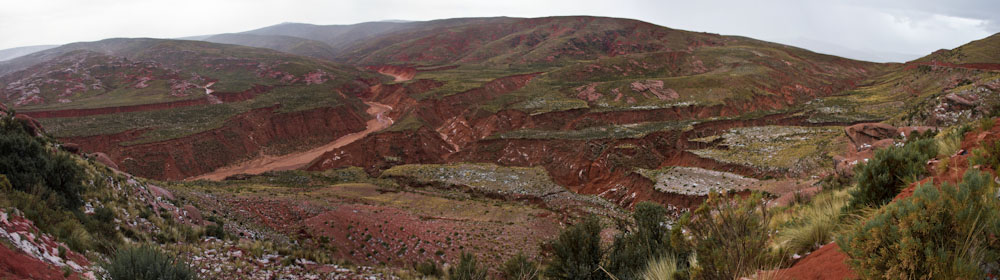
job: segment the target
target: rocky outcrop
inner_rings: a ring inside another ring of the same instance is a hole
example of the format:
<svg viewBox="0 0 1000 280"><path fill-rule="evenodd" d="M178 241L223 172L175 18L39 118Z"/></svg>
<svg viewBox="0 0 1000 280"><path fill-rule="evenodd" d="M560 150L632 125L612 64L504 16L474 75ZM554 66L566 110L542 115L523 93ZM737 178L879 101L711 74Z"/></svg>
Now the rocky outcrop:
<svg viewBox="0 0 1000 280"><path fill-rule="evenodd" d="M874 143L880 140L893 138L898 136L898 130L896 127L882 123L862 123L846 127L845 132L847 136L858 151L871 148Z"/></svg>
<svg viewBox="0 0 1000 280"><path fill-rule="evenodd" d="M647 80L643 81L632 82L630 86L633 91L644 94L644 95L648 92L656 96L659 100L663 101L667 100L671 100L679 98L679 94L672 89L668 88L664 88L664 84L663 81L657 80Z"/></svg>
<svg viewBox="0 0 1000 280"><path fill-rule="evenodd" d="M277 112L278 105L249 111L231 118L222 127L170 140L148 143L128 145L124 143L136 140L145 132L132 130L117 134L67 138L63 140L80 144L86 150L106 153L124 171L147 178L176 180L198 175L263 154L276 154L310 147L331 141L345 135L364 130L366 119L354 111L343 107L332 108L327 107L305 111L282 113Z"/></svg>

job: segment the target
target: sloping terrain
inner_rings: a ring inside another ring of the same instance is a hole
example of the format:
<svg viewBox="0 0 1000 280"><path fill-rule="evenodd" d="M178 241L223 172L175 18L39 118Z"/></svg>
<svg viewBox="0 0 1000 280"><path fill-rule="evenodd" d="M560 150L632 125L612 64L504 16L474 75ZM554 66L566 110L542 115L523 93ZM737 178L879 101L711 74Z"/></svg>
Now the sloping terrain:
<svg viewBox="0 0 1000 280"><path fill-rule="evenodd" d="M0 61L4 61L9 60L36 52L41 51L52 48L57 47L56 45L39 45L37 46L33 46L19 47L1 50L0 51Z"/></svg>
<svg viewBox="0 0 1000 280"><path fill-rule="evenodd" d="M30 58L54 57L0 78L4 83L0 97L21 112L40 119L53 135L79 143L85 151L105 153L122 168L145 177L165 179L180 179L201 174L265 154L282 154L311 148L348 134L365 130L365 122L372 117L365 113L367 106L355 95L378 81L374 75L352 67L265 49L191 41L144 39L111 39L92 43L71 44L23 58L22 62L30 62Z"/></svg>
<svg viewBox="0 0 1000 280"><path fill-rule="evenodd" d="M336 57L336 50L327 44L323 42L289 36L277 35L263 35L239 33L213 35L199 40L216 43L229 44L271 49L287 53L324 59L331 60Z"/></svg>

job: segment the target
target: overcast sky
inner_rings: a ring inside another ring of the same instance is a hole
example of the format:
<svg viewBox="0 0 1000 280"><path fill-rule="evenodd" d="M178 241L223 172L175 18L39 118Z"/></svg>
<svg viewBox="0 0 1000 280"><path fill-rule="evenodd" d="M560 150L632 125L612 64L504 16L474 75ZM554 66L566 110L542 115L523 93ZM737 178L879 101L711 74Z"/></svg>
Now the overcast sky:
<svg viewBox="0 0 1000 280"><path fill-rule="evenodd" d="M148 37L167 38L244 31L284 22L297 22L317 24L349 24L368 21L391 20L427 20L458 17L508 16L517 17L536 17L558 15L590 15L633 18L673 28L743 36L798 46L820 52L873 61L907 61L943 48L951 48L1000 32L1000 1L938 0L846 0L842 1L780 0L683 0L575 0L571 1L515 0L469 1L437 0L404 1L400 0L352 0L336 1L302 0L0 0L0 49L23 46L97 40L114 37Z"/></svg>

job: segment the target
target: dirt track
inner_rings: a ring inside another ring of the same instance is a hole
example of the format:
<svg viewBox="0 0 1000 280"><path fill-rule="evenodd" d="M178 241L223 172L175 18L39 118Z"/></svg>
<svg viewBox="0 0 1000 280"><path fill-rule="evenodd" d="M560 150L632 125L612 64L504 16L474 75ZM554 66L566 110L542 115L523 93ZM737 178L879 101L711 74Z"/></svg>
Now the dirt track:
<svg viewBox="0 0 1000 280"><path fill-rule="evenodd" d="M366 102L369 106L367 113L376 117L367 122L367 130L346 135L324 145L305 151L277 156L266 155L234 165L220 168L212 172L198 176L185 179L186 180L197 180L201 179L218 181L232 175L241 174L260 174L269 171L294 170L303 167L318 157L329 151L346 145L363 138L373 132L389 127L394 122L383 114L393 109L386 105L373 102Z"/></svg>

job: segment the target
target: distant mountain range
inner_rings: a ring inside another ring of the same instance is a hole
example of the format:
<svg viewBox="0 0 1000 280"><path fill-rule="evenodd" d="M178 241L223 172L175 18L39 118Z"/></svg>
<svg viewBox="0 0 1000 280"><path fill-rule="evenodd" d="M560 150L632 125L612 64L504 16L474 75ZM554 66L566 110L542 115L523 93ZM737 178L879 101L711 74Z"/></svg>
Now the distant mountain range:
<svg viewBox="0 0 1000 280"><path fill-rule="evenodd" d="M5 61L40 51L56 47L59 45L40 45L38 46L31 46L19 47L7 49L0 50L0 61Z"/></svg>

